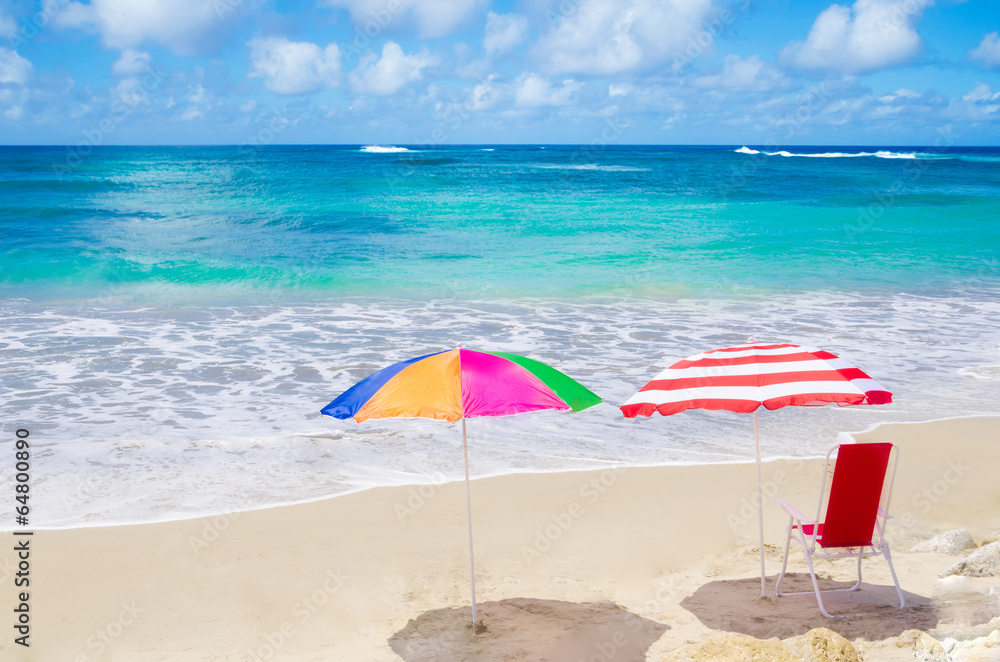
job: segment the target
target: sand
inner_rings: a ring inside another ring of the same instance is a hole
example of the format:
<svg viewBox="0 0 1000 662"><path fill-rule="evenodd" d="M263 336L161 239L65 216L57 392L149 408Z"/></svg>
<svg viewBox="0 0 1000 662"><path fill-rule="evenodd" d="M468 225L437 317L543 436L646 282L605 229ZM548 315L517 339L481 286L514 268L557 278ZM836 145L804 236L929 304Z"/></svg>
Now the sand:
<svg viewBox="0 0 1000 662"><path fill-rule="evenodd" d="M319 502L191 520L145 525L36 532L31 541L31 648L16 646L10 624L0 639L0 660L214 660L598 660L661 660L678 647L722 633L785 638L826 626L855 643L865 659L914 659L892 639L910 628L924 631L939 639L970 640L987 636L1000 622L1000 578L937 578L958 556L907 552L911 545L951 528L967 528L979 544L1000 529L1000 418L968 418L927 423L885 425L855 438L896 442L901 449L890 533L894 559L908 606L898 610L887 566L880 558L865 561L863 590L830 598L827 608L845 619L824 619L809 596L775 599L773 592L786 522L773 498L785 498L807 511L815 507L822 461L773 461L764 465L768 598L759 595L754 465L660 467L506 476L472 481L477 598L486 630L477 634L465 626L471 619L463 484L375 489ZM15 604L13 536L5 532L0 573L0 609L9 622ZM854 565L844 561L817 565L828 587L851 579ZM801 554L790 561L790 588L807 586ZM1000 649L979 648L980 659L1000 659Z"/></svg>

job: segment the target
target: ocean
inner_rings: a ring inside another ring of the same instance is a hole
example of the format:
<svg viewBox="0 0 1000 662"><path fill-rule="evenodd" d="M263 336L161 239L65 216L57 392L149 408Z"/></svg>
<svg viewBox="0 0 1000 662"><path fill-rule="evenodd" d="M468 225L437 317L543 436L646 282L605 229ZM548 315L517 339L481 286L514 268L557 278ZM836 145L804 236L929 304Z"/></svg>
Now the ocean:
<svg viewBox="0 0 1000 662"><path fill-rule="evenodd" d="M790 408L760 414L762 452L765 458L819 456L849 433L881 423L1000 413L1000 148L561 146L244 146L208 147L0 147L0 430L0 452L12 455L15 429L30 430L32 528L60 528L169 520L320 499L381 485L438 483L463 476L460 426L430 420L337 421L318 412L351 384L391 362L459 346L523 354L549 363L593 389L606 403L576 414L549 412L467 422L472 476L630 466L748 461L753 459L753 424L750 415L697 411L626 421L616 408L662 369L683 357L748 340L798 343L833 351L867 372L895 394L890 406ZM13 528L12 499L0 503L0 528Z"/></svg>

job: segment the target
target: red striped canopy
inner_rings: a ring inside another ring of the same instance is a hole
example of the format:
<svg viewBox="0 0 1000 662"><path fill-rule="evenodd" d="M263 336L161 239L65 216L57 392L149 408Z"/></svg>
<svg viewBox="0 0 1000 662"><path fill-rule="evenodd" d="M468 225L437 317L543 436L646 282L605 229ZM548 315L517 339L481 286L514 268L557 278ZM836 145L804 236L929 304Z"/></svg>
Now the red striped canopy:
<svg viewBox="0 0 1000 662"><path fill-rule="evenodd" d="M791 344L750 344L708 351L678 362L663 371L620 407L625 417L650 416L655 410L664 416L695 408L746 413L763 406L770 410L792 405L805 406L875 404L886 404L892 402L892 394L861 370L830 352Z"/></svg>

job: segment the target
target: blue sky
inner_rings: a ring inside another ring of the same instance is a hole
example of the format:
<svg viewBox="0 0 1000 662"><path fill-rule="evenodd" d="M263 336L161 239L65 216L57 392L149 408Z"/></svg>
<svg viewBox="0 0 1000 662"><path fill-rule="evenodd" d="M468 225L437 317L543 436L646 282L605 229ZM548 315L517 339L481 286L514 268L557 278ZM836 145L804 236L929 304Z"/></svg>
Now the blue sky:
<svg viewBox="0 0 1000 662"><path fill-rule="evenodd" d="M763 144L1000 145L1000 4L994 0L867 0L841 4L804 0L89 0L0 0L0 143L5 144L482 143Z"/></svg>

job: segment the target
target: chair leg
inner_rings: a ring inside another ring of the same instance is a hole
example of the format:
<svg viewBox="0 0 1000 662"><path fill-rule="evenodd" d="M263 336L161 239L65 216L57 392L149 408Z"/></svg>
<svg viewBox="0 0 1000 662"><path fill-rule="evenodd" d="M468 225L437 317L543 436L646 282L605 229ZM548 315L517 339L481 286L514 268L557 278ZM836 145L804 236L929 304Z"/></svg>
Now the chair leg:
<svg viewBox="0 0 1000 662"><path fill-rule="evenodd" d="M857 566L858 574L858 580L856 584L848 590L851 591L859 591L862 581L862 556L858 556L858 562Z"/></svg>
<svg viewBox="0 0 1000 662"><path fill-rule="evenodd" d="M902 592L891 560L891 556L888 544L883 539L882 544L882 550L889 566L890 572L896 588L900 603L900 607L901 609L905 607L905 600Z"/></svg>
<svg viewBox="0 0 1000 662"><path fill-rule="evenodd" d="M831 619L836 618L827 612L823 603L820 590L818 586L818 582L815 573L812 560L812 556L808 548L804 548L806 562L809 570L818 604L820 610L824 616Z"/></svg>
<svg viewBox="0 0 1000 662"><path fill-rule="evenodd" d="M790 545L792 528L792 522L790 521L787 531L786 544L784 552L783 563L782 568L777 579L776 586L775 588L777 597L782 597L786 594L782 594L780 590L780 585L786 570Z"/></svg>

